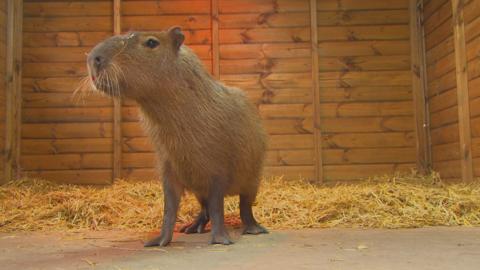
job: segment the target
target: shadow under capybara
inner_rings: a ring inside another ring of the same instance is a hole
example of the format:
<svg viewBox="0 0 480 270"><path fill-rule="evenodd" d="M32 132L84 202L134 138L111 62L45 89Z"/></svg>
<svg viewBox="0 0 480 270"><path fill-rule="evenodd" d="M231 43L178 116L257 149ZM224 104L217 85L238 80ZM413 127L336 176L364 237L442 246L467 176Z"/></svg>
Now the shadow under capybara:
<svg viewBox="0 0 480 270"><path fill-rule="evenodd" d="M266 136L256 109L240 89L226 86L216 80L207 72L194 52L183 44L184 36L179 27L173 27L166 31L158 32L133 32L112 37L100 43L88 54L87 63L89 74L89 83L94 89L113 97L124 97L134 99L139 105L145 128L151 139L161 163L164 193L164 215L161 235L145 243L145 246L165 246L171 242L181 197L185 189L192 192L198 200L202 208L193 223L182 228L185 233L203 233L206 225L211 219L212 226L210 243L232 244L224 225L224 197L228 195L240 195L240 214L245 233L250 234L267 233L267 230L257 223L252 212L252 206L257 195L266 147Z"/></svg>

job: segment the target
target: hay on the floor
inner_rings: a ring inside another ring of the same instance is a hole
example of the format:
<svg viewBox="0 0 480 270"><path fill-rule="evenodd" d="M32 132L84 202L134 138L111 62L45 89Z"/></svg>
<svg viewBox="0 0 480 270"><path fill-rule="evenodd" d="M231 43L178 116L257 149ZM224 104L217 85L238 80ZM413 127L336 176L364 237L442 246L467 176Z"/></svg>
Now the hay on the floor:
<svg viewBox="0 0 480 270"><path fill-rule="evenodd" d="M459 225L480 226L480 183L468 184L444 184L434 175L424 177L413 175L382 177L357 184L330 186L316 186L303 181L286 181L279 178L264 180L254 209L256 217L265 226L272 229L342 227L403 228L442 225L448 226ZM0 187L0 231L9 232L15 231L89 229L129 229L147 231L159 229L163 211L163 195L159 181L138 182L117 181L114 185L102 188L70 185L61 185L39 180L24 179ZM198 204L190 194L183 198L181 210L178 218L180 223L188 223L198 210ZM233 197L226 199L226 218L238 223L238 199Z"/></svg>

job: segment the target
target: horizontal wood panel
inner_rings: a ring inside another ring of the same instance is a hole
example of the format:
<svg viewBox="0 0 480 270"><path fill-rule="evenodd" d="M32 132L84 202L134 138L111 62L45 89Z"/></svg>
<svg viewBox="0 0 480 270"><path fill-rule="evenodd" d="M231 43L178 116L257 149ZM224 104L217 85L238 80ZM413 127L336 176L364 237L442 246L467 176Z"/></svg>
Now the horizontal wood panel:
<svg viewBox="0 0 480 270"><path fill-rule="evenodd" d="M185 30L196 29L210 29L210 16L206 15L197 15L190 14L186 15L174 15L142 16L122 16L122 31L157 31L166 30L173 25L177 25L181 27Z"/></svg>
<svg viewBox="0 0 480 270"><path fill-rule="evenodd" d="M63 170L86 169L107 169L112 167L112 153L99 153L89 154L67 154L45 155L27 155L25 154L21 156L21 163L23 168L28 171L33 170Z"/></svg>
<svg viewBox="0 0 480 270"><path fill-rule="evenodd" d="M391 175L398 172L404 172L402 173L410 172L414 167L415 169L415 164L410 164L377 164L355 165L325 165L324 170L326 181L349 180L360 180L370 178L376 176Z"/></svg>
<svg viewBox="0 0 480 270"><path fill-rule="evenodd" d="M327 149L322 152L322 159L325 164L364 164L387 163L413 163L416 159L416 152L414 147L406 147L404 148L377 148L355 149Z"/></svg>
<svg viewBox="0 0 480 270"><path fill-rule="evenodd" d="M355 40L409 40L409 29L408 25L383 25L381 26L324 26L318 27L318 35L319 41L335 41L342 40L346 41Z"/></svg>
<svg viewBox="0 0 480 270"><path fill-rule="evenodd" d="M433 165L433 169L437 172L439 173L440 177L445 178L455 178L460 179L461 177L461 173L460 169L461 167L460 160L453 160L449 161L442 161L434 162Z"/></svg>
<svg viewBox="0 0 480 270"><path fill-rule="evenodd" d="M66 139L23 139L21 143L22 143L22 154L28 155L29 154L50 154L54 155L58 154L75 153L110 153L113 151L112 142L112 138L88 138L84 139L76 138L70 138Z"/></svg>
<svg viewBox="0 0 480 270"><path fill-rule="evenodd" d="M112 171L103 169L97 170L56 170L50 171L46 170L38 171L23 171L24 175L32 178L43 179L47 179L51 181L55 181L60 183L81 184L87 184L102 185L111 184L112 175Z"/></svg>
<svg viewBox="0 0 480 270"><path fill-rule="evenodd" d="M87 138L112 138L112 124L108 122L104 123L92 123L73 122L69 123L43 123L39 124L35 123L22 123L22 138L29 139L44 139Z"/></svg>
<svg viewBox="0 0 480 270"><path fill-rule="evenodd" d="M431 129L431 141L432 145L444 144L448 143L457 142L459 141L459 131L458 123L455 123L437 128Z"/></svg>
<svg viewBox="0 0 480 270"><path fill-rule="evenodd" d="M62 122L108 122L112 121L112 108L25 108L22 112L23 123Z"/></svg>
<svg viewBox="0 0 480 270"><path fill-rule="evenodd" d="M122 15L126 16L133 15L154 15L177 14L181 13L188 14L210 14L210 1L186 1L182 0L170 1L144 1L128 1L123 0L121 8L122 8Z"/></svg>
<svg viewBox="0 0 480 270"><path fill-rule="evenodd" d="M413 132L390 132L386 133L361 133L331 134L325 133L322 138L323 141L322 144L325 149L332 148L379 148L388 146L389 147L410 147L414 146L415 137Z"/></svg>
<svg viewBox="0 0 480 270"><path fill-rule="evenodd" d="M236 29L220 29L219 34L219 40L220 44L245 43L261 43L268 42L266 43L299 42L306 42L310 40L310 28L303 28L293 27L291 28L272 28L264 29L266 28Z"/></svg>
<svg viewBox="0 0 480 270"><path fill-rule="evenodd" d="M108 16L100 16L78 17L73 17L70 16L66 17L24 17L23 22L23 31L28 32L63 32L74 31L97 32L109 32L113 27L113 22L112 17Z"/></svg>
<svg viewBox="0 0 480 270"><path fill-rule="evenodd" d="M309 10L309 2L305 0L294 1L286 0L278 0L274 2L267 0L220 0L219 3L219 14L232 13L248 13L252 12L259 13L289 12L305 12Z"/></svg>
<svg viewBox="0 0 480 270"><path fill-rule="evenodd" d="M54 17L68 16L66 17L75 16L108 16L112 14L113 9L111 1L77 2L74 1L70 2L31 2L25 1L23 10L24 16L31 17L44 17L46 16L51 17L56 16Z"/></svg>
<svg viewBox="0 0 480 270"><path fill-rule="evenodd" d="M453 143L443 144L437 145L433 145L432 148L432 158L434 162L441 161L457 160L460 159L460 144L457 142Z"/></svg>
<svg viewBox="0 0 480 270"><path fill-rule="evenodd" d="M409 15L408 10L396 9L398 10L345 10L325 11L321 11L317 12L317 24L320 25L380 25L403 24L409 24Z"/></svg>
<svg viewBox="0 0 480 270"><path fill-rule="evenodd" d="M347 0L340 1L334 0L317 0L317 10L377 10L400 9L408 9L408 1L398 0L371 0L367 1Z"/></svg>

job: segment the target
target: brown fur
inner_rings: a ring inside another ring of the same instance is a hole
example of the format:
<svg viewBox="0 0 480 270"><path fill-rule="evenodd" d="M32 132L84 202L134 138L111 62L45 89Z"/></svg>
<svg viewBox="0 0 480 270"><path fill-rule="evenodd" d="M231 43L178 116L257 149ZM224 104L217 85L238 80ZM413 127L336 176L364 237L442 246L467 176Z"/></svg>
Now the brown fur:
<svg viewBox="0 0 480 270"><path fill-rule="evenodd" d="M226 86L216 80L206 71L201 62L191 49L183 45L177 49L176 37L168 32L143 32L113 37L98 45L92 52L109 56L109 63L103 72L96 74L89 65L89 82L100 91L111 96L120 96L134 99L139 104L145 128L153 143L160 159L168 163L181 187L193 192L198 198L207 198L212 179L216 177L227 180L225 195L243 194L256 196L266 148L266 136L256 109L240 89ZM152 37L159 41L159 47L152 49L144 46L146 40ZM95 81L90 80L95 76Z"/></svg>

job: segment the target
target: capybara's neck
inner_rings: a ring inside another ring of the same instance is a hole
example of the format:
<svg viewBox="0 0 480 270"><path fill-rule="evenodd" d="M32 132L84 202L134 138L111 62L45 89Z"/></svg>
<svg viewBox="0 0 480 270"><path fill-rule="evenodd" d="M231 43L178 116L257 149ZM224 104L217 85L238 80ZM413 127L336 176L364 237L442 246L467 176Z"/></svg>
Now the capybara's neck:
<svg viewBox="0 0 480 270"><path fill-rule="evenodd" d="M173 132L180 132L189 125L194 124L198 126L202 120L208 119L217 113L218 102L221 102L221 95L224 95L223 91L219 91L223 86L219 83L206 71L201 62L191 50L187 48L182 48L174 64L166 68L162 68L164 71L157 79L156 89L151 89L151 91L146 91L147 95L137 99L148 125L151 128L157 125L163 129L168 129Z"/></svg>

